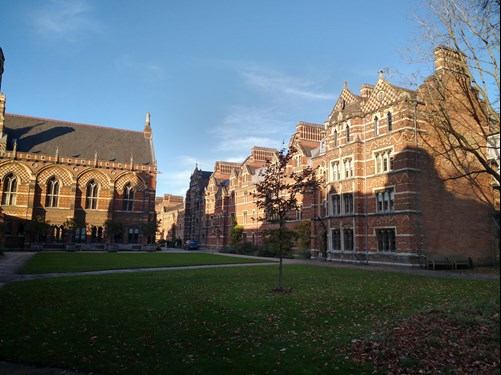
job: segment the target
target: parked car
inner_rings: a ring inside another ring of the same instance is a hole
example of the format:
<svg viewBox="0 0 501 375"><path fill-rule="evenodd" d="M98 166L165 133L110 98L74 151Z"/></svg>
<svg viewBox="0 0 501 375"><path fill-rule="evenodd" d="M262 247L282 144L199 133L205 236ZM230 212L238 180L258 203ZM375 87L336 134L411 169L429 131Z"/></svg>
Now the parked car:
<svg viewBox="0 0 501 375"><path fill-rule="evenodd" d="M188 242L187 240L187 250L197 250L198 248L198 241L193 240L189 240Z"/></svg>

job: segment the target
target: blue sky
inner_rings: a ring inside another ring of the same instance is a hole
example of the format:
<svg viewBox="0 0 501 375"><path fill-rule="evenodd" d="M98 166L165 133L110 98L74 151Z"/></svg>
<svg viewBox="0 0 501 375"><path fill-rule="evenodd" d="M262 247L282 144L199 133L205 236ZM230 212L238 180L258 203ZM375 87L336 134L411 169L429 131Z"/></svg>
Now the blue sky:
<svg viewBox="0 0 501 375"><path fill-rule="evenodd" d="M287 142L298 120L324 124L346 80L352 92L358 93L362 83L376 83L379 70L386 69L386 76L392 83L404 85L405 76L415 69L402 54L416 34L416 24L411 13L417 0L346 1L324 0L123 0L24 0L2 2L0 14L0 43L6 58L2 89L7 98L7 112L52 119L142 131L146 114L150 111L158 169L157 197L167 193L184 195L196 163L201 169L212 170L216 160L242 162L249 154L252 146L280 147L283 141Z"/></svg>

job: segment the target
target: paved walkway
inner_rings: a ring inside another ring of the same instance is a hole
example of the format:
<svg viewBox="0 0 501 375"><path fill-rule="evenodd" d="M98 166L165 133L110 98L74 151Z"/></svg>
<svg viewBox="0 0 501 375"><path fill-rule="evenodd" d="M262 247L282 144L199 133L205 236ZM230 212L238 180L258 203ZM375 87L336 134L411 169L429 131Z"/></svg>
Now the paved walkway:
<svg viewBox="0 0 501 375"><path fill-rule="evenodd" d="M248 263L173 267L142 268L93 271L81 272L37 274L20 274L19 272L36 252L5 252L3 256L0 256L0 288L7 283L12 282L46 278L75 276L108 274L113 273L130 273L160 271L192 269L220 268L250 266L268 266L277 263L279 259L253 257L240 255L215 253L216 255L246 258L255 258L275 261L275 263ZM491 273L483 273L480 268L469 270L449 271L451 270L440 271L402 266L384 265L370 265L313 260L284 259L284 264L301 264L337 268L346 268L372 271L404 273L425 276L440 277L460 279L491 280L500 280L500 275ZM173 249L166 249L161 252L186 252ZM210 252L202 250L198 252Z"/></svg>

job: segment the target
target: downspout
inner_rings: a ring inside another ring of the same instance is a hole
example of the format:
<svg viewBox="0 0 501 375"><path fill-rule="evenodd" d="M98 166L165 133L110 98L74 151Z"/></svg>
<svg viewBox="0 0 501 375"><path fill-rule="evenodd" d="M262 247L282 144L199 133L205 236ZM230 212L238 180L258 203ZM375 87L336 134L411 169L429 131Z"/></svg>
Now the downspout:
<svg viewBox="0 0 501 375"><path fill-rule="evenodd" d="M423 267L422 251L421 244L421 222L420 217L421 213L420 194L420 167L418 134L417 125L417 105L421 104L417 99L412 103L414 104L413 113L413 121L415 137L415 148L416 188L416 230L417 250L419 258L419 263L420 267Z"/></svg>
<svg viewBox="0 0 501 375"><path fill-rule="evenodd" d="M363 118L364 132L364 184L365 206L365 245L366 249L365 256L365 262L367 266L369 263L369 233L368 212L368 203L367 180L367 163L366 144L367 140L366 129L367 124L365 118L365 113Z"/></svg>

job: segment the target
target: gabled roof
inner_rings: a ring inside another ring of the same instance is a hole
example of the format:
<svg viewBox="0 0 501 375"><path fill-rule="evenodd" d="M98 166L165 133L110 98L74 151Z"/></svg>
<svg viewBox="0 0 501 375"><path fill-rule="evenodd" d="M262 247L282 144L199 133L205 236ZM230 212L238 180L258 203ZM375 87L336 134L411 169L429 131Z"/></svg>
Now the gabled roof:
<svg viewBox="0 0 501 375"><path fill-rule="evenodd" d="M373 89L371 94L368 99L363 105L363 109L365 113L371 112L377 109L377 108L386 106L405 97L415 97L416 95L415 91L405 88L394 85L390 83L385 79L381 75Z"/></svg>
<svg viewBox="0 0 501 375"><path fill-rule="evenodd" d="M343 88L343 89L331 112L329 116L329 120L336 121L339 113L341 112L350 113L356 113L361 112L361 103L363 102L363 98L359 96L354 94L349 90L346 81Z"/></svg>
<svg viewBox="0 0 501 375"><path fill-rule="evenodd" d="M142 131L135 131L53 120L10 114L6 114L4 131L8 140L7 148L12 150L15 139L17 152L36 153L47 155L55 155L57 150L59 156L82 159L93 160L97 151L97 160L130 163L132 154L134 164L155 165L155 158L151 139L146 137Z"/></svg>

